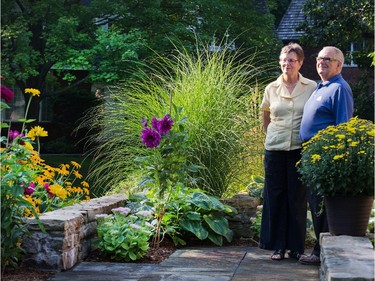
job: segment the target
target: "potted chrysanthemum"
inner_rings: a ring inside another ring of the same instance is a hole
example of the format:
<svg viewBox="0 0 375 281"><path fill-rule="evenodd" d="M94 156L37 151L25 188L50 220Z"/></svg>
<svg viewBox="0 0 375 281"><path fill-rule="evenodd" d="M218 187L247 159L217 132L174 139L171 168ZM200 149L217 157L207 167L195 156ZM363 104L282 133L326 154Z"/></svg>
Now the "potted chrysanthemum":
<svg viewBox="0 0 375 281"><path fill-rule="evenodd" d="M325 129L320 131L309 141L303 145L302 156L301 160L298 164L299 173L301 174L301 178L311 189L324 196L328 219L329 224L347 218L357 222L361 221L358 216L363 213L368 217L362 220L365 229L349 233L349 235L358 236L364 235L366 230L373 202L374 186L374 137L375 131L374 122L354 117L347 122L334 126L330 126ZM332 214L329 207L333 205L339 207L339 209L348 211L348 214L339 214L337 218L330 217ZM367 208L358 212L350 210L350 205L355 205ZM330 224L330 232L335 235L340 234L345 234L340 230L336 231L332 229ZM344 200L342 203L336 200ZM358 198L360 203L355 202Z"/></svg>

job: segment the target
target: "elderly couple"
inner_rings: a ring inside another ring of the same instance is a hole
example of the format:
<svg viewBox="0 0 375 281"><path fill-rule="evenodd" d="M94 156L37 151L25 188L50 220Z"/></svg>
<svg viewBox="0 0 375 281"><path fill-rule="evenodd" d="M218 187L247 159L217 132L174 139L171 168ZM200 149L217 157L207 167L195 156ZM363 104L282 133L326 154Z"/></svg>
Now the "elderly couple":
<svg viewBox="0 0 375 281"><path fill-rule="evenodd" d="M282 73L277 80L271 83L266 87L261 107L263 111L263 126L266 132L264 166L265 172L264 200L259 248L274 250L271 260L283 260L287 249L289 258L294 258L303 264L320 265L320 256L319 233L329 231L325 212L320 213L320 205L322 198L300 183L296 163L301 159L301 145L315 135L318 131L327 127L348 121L353 116L353 95L350 87L341 74L344 58L342 51L335 47L329 46L323 48L316 58L316 69L321 79L319 84L302 76L299 72L304 60L304 52L300 45L295 43L291 43L281 49L279 60ZM307 198L312 215L314 229L317 240L315 247L310 255L304 255L304 245L306 232Z"/></svg>

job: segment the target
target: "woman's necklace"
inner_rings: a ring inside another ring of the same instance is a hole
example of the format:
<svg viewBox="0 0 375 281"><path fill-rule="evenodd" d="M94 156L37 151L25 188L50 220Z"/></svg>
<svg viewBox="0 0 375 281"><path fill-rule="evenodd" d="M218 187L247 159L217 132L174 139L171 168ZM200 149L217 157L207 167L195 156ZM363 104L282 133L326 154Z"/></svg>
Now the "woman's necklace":
<svg viewBox="0 0 375 281"><path fill-rule="evenodd" d="M292 84L288 84L284 82L283 83L287 89L290 95L294 90L294 89L298 82L298 79L296 82Z"/></svg>
<svg viewBox="0 0 375 281"><path fill-rule="evenodd" d="M282 83L288 88L293 88L297 85L298 81L293 84L288 84L284 82Z"/></svg>

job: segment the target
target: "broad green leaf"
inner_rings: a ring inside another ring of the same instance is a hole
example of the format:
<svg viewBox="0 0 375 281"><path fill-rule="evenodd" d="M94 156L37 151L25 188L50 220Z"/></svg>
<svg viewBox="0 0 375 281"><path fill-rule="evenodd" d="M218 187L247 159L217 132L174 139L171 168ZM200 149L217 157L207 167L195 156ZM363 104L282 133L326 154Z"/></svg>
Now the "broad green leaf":
<svg viewBox="0 0 375 281"><path fill-rule="evenodd" d="M231 241L233 237L233 233L229 228L228 220L223 217L216 217L214 218L210 216L205 215L204 218L204 220L210 227L214 232L223 236L229 241Z"/></svg>
<svg viewBox="0 0 375 281"><path fill-rule="evenodd" d="M210 205L212 206L211 209L214 210L218 210L220 211L225 209L224 205L220 200L215 197L211 196L208 196L208 200L209 199L211 203Z"/></svg>
<svg viewBox="0 0 375 281"><path fill-rule="evenodd" d="M179 222L180 225L183 229L192 233L198 238L201 240L203 240L207 238L208 234L207 230L205 229L204 228L201 222L202 221L191 221L184 219Z"/></svg>
<svg viewBox="0 0 375 281"><path fill-rule="evenodd" d="M206 194L199 192L194 192L191 199L193 204L200 208L204 209L205 210L209 210L211 209L211 205L210 202L211 202L210 198Z"/></svg>
<svg viewBox="0 0 375 281"><path fill-rule="evenodd" d="M6 109L10 109L10 106L4 102L2 101L1 100L0 106L1 110Z"/></svg>
<svg viewBox="0 0 375 281"><path fill-rule="evenodd" d="M260 176L251 175L253 176L251 178L254 182L259 183L264 183L264 177Z"/></svg>
<svg viewBox="0 0 375 281"><path fill-rule="evenodd" d="M17 120L20 122L29 123L31 123L37 120L35 119L30 119L22 118Z"/></svg>
<svg viewBox="0 0 375 281"><path fill-rule="evenodd" d="M202 218L200 213L196 212L190 212L186 214L187 218L192 221L194 220L201 221Z"/></svg>
<svg viewBox="0 0 375 281"><path fill-rule="evenodd" d="M135 253L131 252L128 253L130 259L134 261L137 259L137 255Z"/></svg>
<svg viewBox="0 0 375 281"><path fill-rule="evenodd" d="M208 231L208 239L214 243L215 245L222 246L223 242L223 237L220 235L212 231Z"/></svg>

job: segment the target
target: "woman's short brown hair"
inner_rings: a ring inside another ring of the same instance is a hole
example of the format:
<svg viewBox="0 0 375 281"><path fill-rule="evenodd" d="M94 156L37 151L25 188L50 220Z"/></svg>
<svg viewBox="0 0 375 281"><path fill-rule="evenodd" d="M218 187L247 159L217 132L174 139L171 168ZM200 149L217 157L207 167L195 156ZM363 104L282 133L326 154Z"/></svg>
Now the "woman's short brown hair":
<svg viewBox="0 0 375 281"><path fill-rule="evenodd" d="M298 43L294 43L292 42L282 48L280 53L280 57L283 54L288 54L292 52L295 52L299 61L303 61L304 59L304 53L302 48Z"/></svg>

